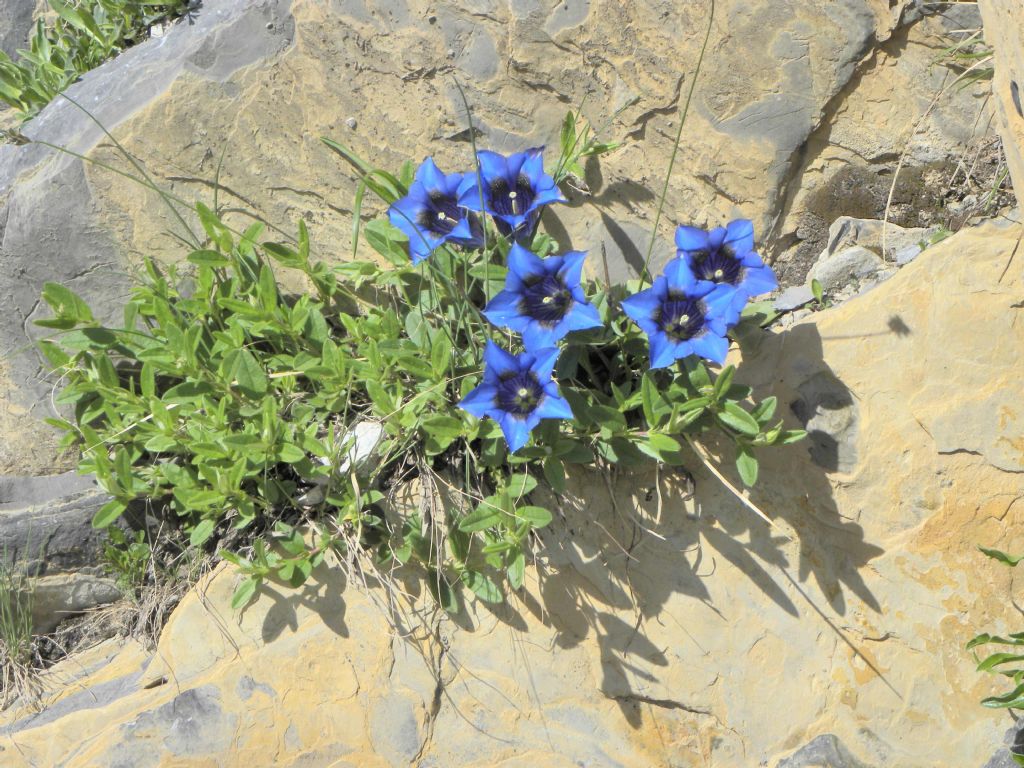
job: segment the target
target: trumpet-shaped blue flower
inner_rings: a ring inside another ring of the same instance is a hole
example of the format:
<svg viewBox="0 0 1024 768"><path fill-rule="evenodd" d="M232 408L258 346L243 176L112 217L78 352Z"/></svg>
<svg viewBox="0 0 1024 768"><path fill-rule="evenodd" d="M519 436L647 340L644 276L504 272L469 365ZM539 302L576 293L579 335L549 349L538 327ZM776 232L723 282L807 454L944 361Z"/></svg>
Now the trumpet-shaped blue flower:
<svg viewBox="0 0 1024 768"><path fill-rule="evenodd" d="M622 301L622 309L649 337L651 368L663 368L682 358L695 354L720 364L724 362L728 350L726 313L730 310L734 292L730 286L696 280L686 262L681 259L674 259L665 268L663 275L655 279L652 287Z"/></svg>
<svg viewBox="0 0 1024 768"><path fill-rule="evenodd" d="M491 215L502 234L529 233L533 228L542 206L555 202L566 202L552 177L545 173L543 167L542 148L534 148L505 157L490 151L481 151L477 153L482 191L475 174L467 173L459 190L459 205Z"/></svg>
<svg viewBox="0 0 1024 768"><path fill-rule="evenodd" d="M479 418L489 416L500 425L510 450L514 452L525 445L533 428L544 418L571 419L573 415L569 405L559 394L556 383L552 379L552 373L559 351L555 348L540 349L513 355L488 340L484 353L485 366L482 383L472 391L459 403L459 407Z"/></svg>
<svg viewBox="0 0 1024 768"><path fill-rule="evenodd" d="M730 287L734 296L725 319L729 325L736 323L743 308L749 298L776 289L777 283L774 273L754 250L753 227L751 220L733 220L725 227L720 227L707 231L693 227L678 226L675 237L679 257L683 259L696 279Z"/></svg>
<svg viewBox="0 0 1024 768"><path fill-rule="evenodd" d="M522 334L524 345L529 350L551 347L569 332L600 326L601 320L597 310L587 301L581 285L581 271L586 254L582 252L571 252L542 259L516 242L511 248L508 258L508 272L505 288L492 299L482 312L496 326L509 328Z"/></svg>
<svg viewBox="0 0 1024 768"><path fill-rule="evenodd" d="M391 223L409 237L410 256L414 264L425 260L436 248L447 242L466 245L481 245L479 222L471 222L471 214L458 204L458 191L465 178L464 174L445 174L440 171L432 159L428 157L418 168L407 195L394 203L388 211Z"/></svg>

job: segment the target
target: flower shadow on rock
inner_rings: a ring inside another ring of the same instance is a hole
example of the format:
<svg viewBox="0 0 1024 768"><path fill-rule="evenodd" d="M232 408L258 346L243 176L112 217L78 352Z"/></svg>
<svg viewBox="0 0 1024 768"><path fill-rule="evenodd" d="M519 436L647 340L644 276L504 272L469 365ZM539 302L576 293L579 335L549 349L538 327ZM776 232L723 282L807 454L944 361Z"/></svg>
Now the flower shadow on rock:
<svg viewBox="0 0 1024 768"><path fill-rule="evenodd" d="M553 630L556 645L567 650L594 636L601 651L600 692L617 703L628 724L640 729L649 705L687 710L711 709L712 703L664 686L661 670L685 653L704 654L686 622L713 623L721 633L784 632L795 617L808 624L807 633L825 632L856 646L839 625L853 595L866 610L880 612L880 605L861 575L862 569L884 550L866 541L861 526L840 516L828 476L827 455L804 442L761 452L762 476L751 499L775 517L800 543L797 562L791 562L792 543L741 505L693 455L686 468L663 468L608 477L588 467L570 474L568 491L560 501L546 497L536 502L561 511L549 527L540 531L542 561L537 588L520 590L503 605L482 606L514 629L527 629L524 611ZM800 388L811 377L832 376L832 402L855 401L823 359L821 341L815 325L807 324L779 334L764 334L736 373L737 381L752 384L757 398L775 394L788 428L800 427ZM799 349L799 360L783 370L778 367L781 344ZM885 681L885 674L864 657L860 659ZM721 468L739 484L731 466ZM828 438L811 434L822 446Z"/></svg>

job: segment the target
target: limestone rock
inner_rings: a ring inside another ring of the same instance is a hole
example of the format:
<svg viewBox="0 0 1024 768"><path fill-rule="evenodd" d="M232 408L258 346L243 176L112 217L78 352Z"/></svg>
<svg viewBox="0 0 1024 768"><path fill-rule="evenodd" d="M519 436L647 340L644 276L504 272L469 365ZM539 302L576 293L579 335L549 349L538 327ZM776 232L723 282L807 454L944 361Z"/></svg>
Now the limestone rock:
<svg viewBox="0 0 1024 768"><path fill-rule="evenodd" d="M944 51L981 26L977 5L915 3L917 22L901 27L889 41L875 48L846 89L830 102L818 131L809 137L801 163L794 169L787 190L790 206L775 224L768 249L775 258L782 286L803 284L807 272L829 240L829 227L840 216L858 219L887 219L891 225L913 228L944 225L956 230L973 212L959 206L960 183L969 191L989 188L1000 168L988 82L953 86L957 73L945 64ZM972 174L972 184L964 184L964 157Z"/></svg>
<svg viewBox="0 0 1024 768"><path fill-rule="evenodd" d="M750 339L737 375L763 396L773 392L790 427L806 420L816 440L762 453L762 478L751 497L777 519L772 531L739 505L695 458L688 471L639 474L608 482L589 468L572 477L522 591L501 608L474 604L452 619L435 614L413 578L395 601L377 584L348 584L338 568L325 564L301 590L270 584L240 616L227 608L236 578L227 568L217 571L175 610L152 657L132 642L116 653L110 643L49 672L49 705L40 715L14 708L1 716L3 758L11 765L217 765L229 759L240 765L464 766L701 766L961 768L980 765L999 749L1010 718L976 703L999 683L978 674L963 644L978 631L1018 631L1020 615L1008 602L1012 572L978 554L976 545L1023 550L1022 424L1015 381L1024 367L1024 328L1017 317L1024 276L1005 266L1023 230L1019 224L966 229L928 250L876 289L781 332ZM846 417L814 419L829 409Z"/></svg>
<svg viewBox="0 0 1024 768"><path fill-rule="evenodd" d="M826 291L835 292L852 283L859 285L869 282L874 282L879 273L886 269L884 262L873 252L861 246L853 246L827 256L816 264L807 277L812 280L818 280Z"/></svg>
<svg viewBox="0 0 1024 768"><path fill-rule="evenodd" d="M107 533L91 527L92 517L110 497L98 490L93 479L70 473L58 476L40 477L0 477L0 552L4 558L3 566L31 578L33 626L37 633L46 633L54 629L60 621L94 607L120 599L122 595L112 580L98 573Z"/></svg>
<svg viewBox="0 0 1024 768"><path fill-rule="evenodd" d="M1014 0L978 0L984 23L985 41L995 49L995 70L992 89L996 104L1003 144L1015 190L1020 197L1024 188L1024 36L1020 33L1024 26L1024 7Z"/></svg>
<svg viewBox="0 0 1024 768"><path fill-rule="evenodd" d="M28 40L32 27L35 0L1 0L0 5L0 50L12 58L16 58L16 49L28 49ZM0 108L5 105L0 104Z"/></svg>
<svg viewBox="0 0 1024 768"><path fill-rule="evenodd" d="M112 579L82 571L36 577L31 580L33 627L36 634L44 634L53 631L61 622L98 606L118 601L124 596Z"/></svg>

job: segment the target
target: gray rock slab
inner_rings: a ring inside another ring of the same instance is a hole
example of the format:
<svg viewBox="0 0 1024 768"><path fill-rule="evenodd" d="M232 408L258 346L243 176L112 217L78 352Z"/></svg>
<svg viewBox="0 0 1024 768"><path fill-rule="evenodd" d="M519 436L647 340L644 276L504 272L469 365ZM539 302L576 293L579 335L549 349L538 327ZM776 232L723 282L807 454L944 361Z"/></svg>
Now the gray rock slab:
<svg viewBox="0 0 1024 768"><path fill-rule="evenodd" d="M69 572L98 564L106 538L105 532L94 529L90 524L97 510L111 498L95 487L75 490L65 495L56 495L62 482L72 486L66 476L56 476L54 487L40 492L39 500L34 500L22 491L22 501L4 504L0 509L0 549L6 561L20 571L32 575L44 575ZM33 478L24 482L23 488L38 487L43 478ZM11 478L5 478L4 482L11 488Z"/></svg>
<svg viewBox="0 0 1024 768"><path fill-rule="evenodd" d="M834 734L824 734L814 738L795 753L777 763L777 768L870 768L854 757Z"/></svg>
<svg viewBox="0 0 1024 768"><path fill-rule="evenodd" d="M885 264L877 254L861 246L853 246L828 256L816 263L809 273L809 280L818 280L826 292L838 291L852 283L859 284L870 279L886 268Z"/></svg>
<svg viewBox="0 0 1024 768"><path fill-rule="evenodd" d="M802 286L794 286L786 289L776 298L774 306L777 311L792 311L814 300L814 295L812 289L807 285Z"/></svg>
<svg viewBox="0 0 1024 768"><path fill-rule="evenodd" d="M913 256L907 257L906 253L920 253L920 243L929 239L938 229L937 227L925 228L904 228L894 224L874 219L861 219L845 216L835 220L829 229L828 239L824 254L834 254L848 246L859 245L882 255L883 247L887 256L898 261L898 253L908 262Z"/></svg>
<svg viewBox="0 0 1024 768"><path fill-rule="evenodd" d="M35 6L35 0L0 0L0 50L12 58L16 58L16 49L28 47L28 39L32 26L32 17Z"/></svg>

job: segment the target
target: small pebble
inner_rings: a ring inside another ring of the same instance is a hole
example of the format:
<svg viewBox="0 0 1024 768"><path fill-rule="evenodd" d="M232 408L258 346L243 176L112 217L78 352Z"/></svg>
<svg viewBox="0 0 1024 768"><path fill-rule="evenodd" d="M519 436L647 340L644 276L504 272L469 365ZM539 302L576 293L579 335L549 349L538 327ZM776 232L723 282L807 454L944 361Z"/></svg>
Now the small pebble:
<svg viewBox="0 0 1024 768"><path fill-rule="evenodd" d="M350 117L345 120L346 125L350 130L355 130L357 126L357 122L354 117Z"/></svg>

